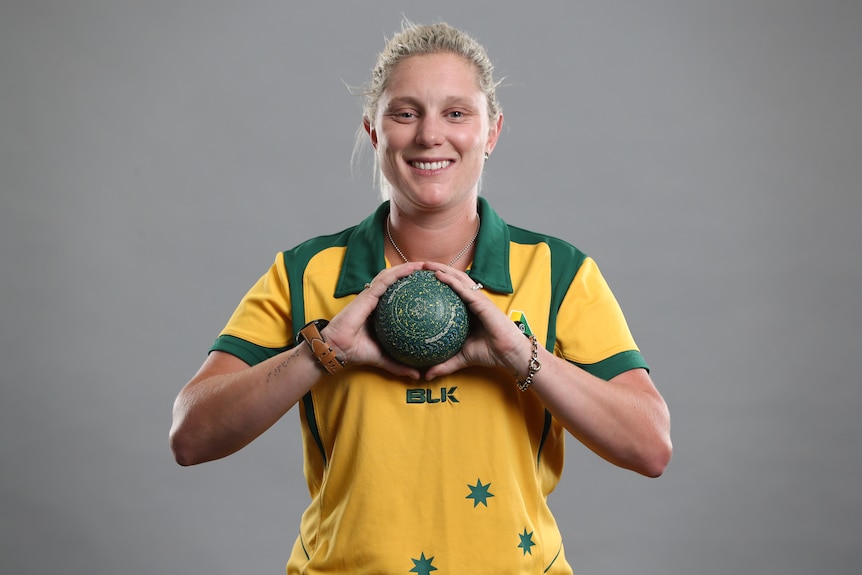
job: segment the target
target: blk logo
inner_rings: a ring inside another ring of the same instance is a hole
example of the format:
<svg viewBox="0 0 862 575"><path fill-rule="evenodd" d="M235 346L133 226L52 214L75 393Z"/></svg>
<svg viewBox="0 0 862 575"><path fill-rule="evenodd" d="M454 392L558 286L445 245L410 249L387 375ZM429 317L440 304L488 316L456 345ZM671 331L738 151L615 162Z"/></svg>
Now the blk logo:
<svg viewBox="0 0 862 575"><path fill-rule="evenodd" d="M454 403L459 403L459 400L455 397L455 393L457 386L449 388L443 387L438 389L419 388L406 390L406 402L409 404L431 404L451 402Z"/></svg>

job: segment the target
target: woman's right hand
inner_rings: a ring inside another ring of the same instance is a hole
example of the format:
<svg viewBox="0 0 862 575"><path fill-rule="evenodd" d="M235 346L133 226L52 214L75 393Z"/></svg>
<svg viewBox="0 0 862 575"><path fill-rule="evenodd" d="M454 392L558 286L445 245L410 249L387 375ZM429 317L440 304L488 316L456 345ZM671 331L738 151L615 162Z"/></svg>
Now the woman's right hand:
<svg viewBox="0 0 862 575"><path fill-rule="evenodd" d="M380 368L399 376L404 376L416 379L420 378L419 370L401 363L386 354L379 344L375 336L369 319L386 289L397 280L423 268L422 262L411 262L387 268L378 273L367 288L357 295L355 299L334 317L324 329L322 333L339 358L343 359L348 369L352 365L367 365Z"/></svg>

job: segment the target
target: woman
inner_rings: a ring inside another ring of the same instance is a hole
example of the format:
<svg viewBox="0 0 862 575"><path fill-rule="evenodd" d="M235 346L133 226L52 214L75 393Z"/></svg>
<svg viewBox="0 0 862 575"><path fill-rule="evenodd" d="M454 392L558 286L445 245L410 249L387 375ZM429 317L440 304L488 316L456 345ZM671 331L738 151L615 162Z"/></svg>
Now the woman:
<svg viewBox="0 0 862 575"><path fill-rule="evenodd" d="M349 573L571 573L547 499L562 474L564 429L611 463L651 477L661 475L670 458L669 415L614 299L592 260L564 241L508 226L478 193L483 166L496 146L503 120L488 59L482 46L460 31L440 23L433 26L406 26L382 51L366 94L364 126L375 152L388 200L359 225L334 235L316 238L282 254L240 303L202 367L177 397L170 441L178 462L185 466L226 456L249 444L299 402L305 451L305 471L311 498L287 566L288 573L344 572ZM469 339L454 357L423 372L387 357L371 333L368 319L388 285L419 269L431 270L466 302L474 318Z"/></svg>

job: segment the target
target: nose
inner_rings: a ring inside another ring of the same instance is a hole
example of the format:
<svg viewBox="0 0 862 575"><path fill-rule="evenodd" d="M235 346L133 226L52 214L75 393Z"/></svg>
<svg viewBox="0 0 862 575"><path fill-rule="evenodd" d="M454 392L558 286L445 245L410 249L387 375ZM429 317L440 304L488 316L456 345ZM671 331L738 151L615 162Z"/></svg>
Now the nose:
<svg viewBox="0 0 862 575"><path fill-rule="evenodd" d="M426 147L431 147L439 145L443 141L444 137L443 126L438 118L429 115L420 119L417 126L416 141L419 144Z"/></svg>

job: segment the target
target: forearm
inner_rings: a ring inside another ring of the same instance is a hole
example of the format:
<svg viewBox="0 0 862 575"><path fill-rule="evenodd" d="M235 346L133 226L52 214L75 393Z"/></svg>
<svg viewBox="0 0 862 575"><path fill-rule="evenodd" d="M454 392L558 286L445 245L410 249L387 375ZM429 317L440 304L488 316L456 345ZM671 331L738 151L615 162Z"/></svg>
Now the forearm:
<svg viewBox="0 0 862 575"><path fill-rule="evenodd" d="M666 404L653 385L646 371L641 369L628 371L607 382L540 348L541 369L535 376L532 388L547 408L572 435L597 454L616 465L652 477L660 476L670 460L672 451L669 414Z"/></svg>
<svg viewBox="0 0 862 575"><path fill-rule="evenodd" d="M308 344L303 344L251 367L234 356L221 352L211 352L196 376L187 384L176 399L170 441L176 460L183 465L190 465L227 456L242 448L274 424L321 379L328 377L327 372L314 356ZM422 267L421 261L384 269L372 280L373 288L367 288L333 318L320 334L335 353L336 357L350 366L370 365L397 375L417 379L420 375L417 369L399 363L384 354L369 331L368 318L375 308L378 299L391 283Z"/></svg>
<svg viewBox="0 0 862 575"><path fill-rule="evenodd" d="M251 367L241 363L237 370L239 360L225 354L209 358L200 371L182 390L175 401L170 439L175 458L182 465L192 465L224 457L238 451L264 432L282 417L318 380L326 375L304 344Z"/></svg>

